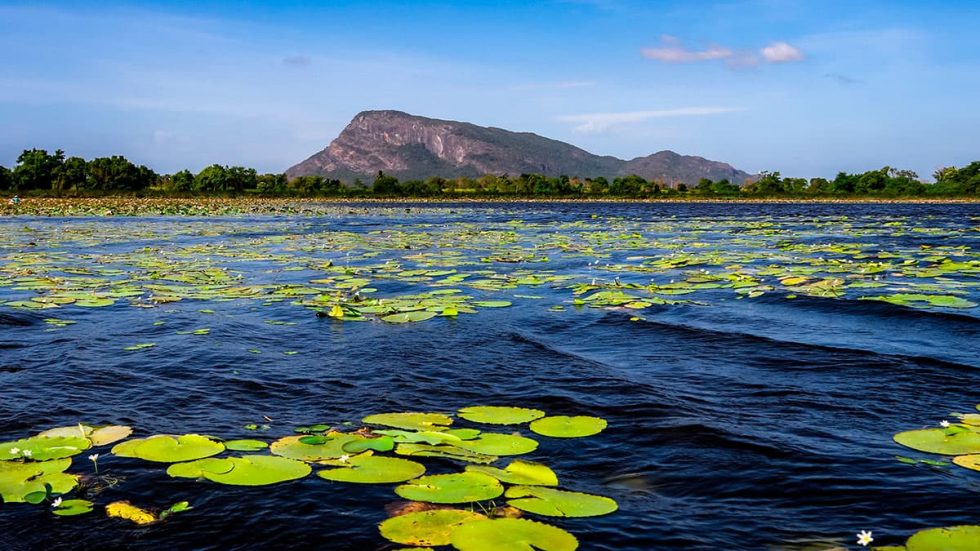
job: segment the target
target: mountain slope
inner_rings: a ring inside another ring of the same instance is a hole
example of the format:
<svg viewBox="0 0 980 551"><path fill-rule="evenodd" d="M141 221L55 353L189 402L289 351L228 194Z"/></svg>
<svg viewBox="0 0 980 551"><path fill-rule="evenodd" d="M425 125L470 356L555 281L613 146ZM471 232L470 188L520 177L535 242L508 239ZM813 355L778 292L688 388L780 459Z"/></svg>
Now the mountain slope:
<svg viewBox="0 0 980 551"><path fill-rule="evenodd" d="M673 183L695 183L701 178L719 179L726 178L737 184L751 176L727 164L665 151L627 161L608 156L598 156L569 144L530 133L521 133L467 123L426 118L391 110L360 112L328 147L287 170L287 176L317 175L349 181L355 178L370 179L380 171L403 180L442 177L476 177L486 174L507 174L538 173L550 176L612 177L631 174Z"/></svg>

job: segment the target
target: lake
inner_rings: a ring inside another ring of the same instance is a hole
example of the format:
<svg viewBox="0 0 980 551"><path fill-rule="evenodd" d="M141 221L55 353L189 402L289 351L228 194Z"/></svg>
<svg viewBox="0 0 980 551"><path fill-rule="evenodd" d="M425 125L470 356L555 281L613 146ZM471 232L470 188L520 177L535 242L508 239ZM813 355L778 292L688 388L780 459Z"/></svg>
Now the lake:
<svg viewBox="0 0 980 551"><path fill-rule="evenodd" d="M271 442L316 424L354 432L368 415L392 412L453 412L468 406L496 405L538 409L552 416L595 416L608 422L600 433L582 438L548 438L521 425L482 425L456 417L452 425L531 437L539 447L519 458L550 465L563 489L610 497L619 505L614 513L586 518L524 517L559 527L577 537L583 549L852 549L858 530L873 530L876 544L900 544L920 528L975 523L980 474L952 465L895 443L892 436L976 411L980 332L980 204L653 204L581 203L342 205L303 217L1 218L0 227L0 442L22 439L50 428L81 424L133 426L133 438L187 433ZM239 486L168 476L167 465L113 454L107 445L76 455L68 472L84 476L73 494L94 502L93 513L59 518L45 504L0 504L0 539L5 549L397 549L378 533L397 484L348 484L311 476L267 486ZM145 527L105 515L101 507L121 499L157 511L184 499L194 508ZM437 457L416 458L430 474L460 472L468 463ZM99 452L98 477L87 456Z"/></svg>

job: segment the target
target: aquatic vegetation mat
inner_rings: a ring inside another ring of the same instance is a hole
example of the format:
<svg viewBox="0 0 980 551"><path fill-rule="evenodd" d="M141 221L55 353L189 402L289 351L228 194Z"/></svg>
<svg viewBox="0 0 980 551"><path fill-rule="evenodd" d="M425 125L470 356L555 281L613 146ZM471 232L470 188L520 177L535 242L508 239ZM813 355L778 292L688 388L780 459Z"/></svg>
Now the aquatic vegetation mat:
<svg viewBox="0 0 980 551"><path fill-rule="evenodd" d="M160 435L132 438L133 428L126 426L95 427L83 423L46 430L32 437L0 443L0 496L5 504L21 503L50 504L51 514L64 517L85 515L101 508L106 516L146 527L165 521L170 515L193 509L186 500L161 510L145 507L124 499L106 503L70 496L84 475L68 473L74 456L91 447L112 445L111 456L154 464L165 464L168 477L229 486L254 487L294 483L313 473L328 484L394 484L393 493L419 506L405 509L377 526L382 536L395 543L414 546L454 546L459 549L576 549L577 539L561 528L518 517L522 512L548 517L587 517L613 513L618 507L612 498L554 488L560 483L554 470L543 463L514 459L502 468L471 464L461 471L426 475L426 464L386 453L467 463L495 463L501 455L527 454L539 448L537 440L514 433L501 433L470 427L453 427L455 416L436 412L396 412L364 416L364 425L341 432L324 423L295 427L297 434L281 437L270 443L256 439L227 440L198 434ZM493 426L526 424L537 419L548 419L543 411L509 406L479 406L458 410L463 422ZM99 453L89 456L98 476ZM493 500L505 498L509 507L499 507ZM231 455L243 451L269 452ZM586 417L593 423L602 419ZM126 468L117 464L113 470Z"/></svg>

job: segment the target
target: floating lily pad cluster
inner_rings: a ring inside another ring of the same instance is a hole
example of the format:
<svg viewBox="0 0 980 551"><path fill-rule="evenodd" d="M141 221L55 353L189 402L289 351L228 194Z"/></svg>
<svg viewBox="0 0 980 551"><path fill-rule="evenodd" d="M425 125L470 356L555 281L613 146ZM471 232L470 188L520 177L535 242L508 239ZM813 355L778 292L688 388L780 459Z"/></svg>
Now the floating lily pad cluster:
<svg viewBox="0 0 980 551"><path fill-rule="evenodd" d="M951 464L971 470L980 471L980 413L954 413L949 416L960 422L942 421L938 427L912 430L901 432L894 435L894 442L916 451L948 457L952 457ZM926 529L915 534L902 546L877 547L874 549L893 551L966 551L980 549L980 526L965 525L951 527ZM935 467L946 467L951 463L945 460L919 459L897 456L898 461L913 465L922 464Z"/></svg>
<svg viewBox="0 0 980 551"><path fill-rule="evenodd" d="M562 489L556 472L542 463L515 458L495 467L500 458L528 454L538 449L538 440L518 433L525 424L528 433L559 439L596 435L607 426L603 419L584 416L548 416L539 409L499 406L475 406L460 409L455 415L432 412L399 412L368 415L358 430L340 432L323 423L295 428L296 433L270 442L254 439L226 440L202 434L159 435L128 439L133 429L121 426L95 427L83 424L48 430L31 437L0 444L0 495L5 503L49 503L55 516L73 516L92 512L97 504L85 499L69 499L67 495L78 487L81 476L67 473L73 457L90 448L112 444L112 455L166 465L166 475L232 486L265 486L302 479L314 472L325 481L356 484L396 484L394 494L421 507L385 520L379 527L382 536L402 545L423 546L451 545L461 550L571 550L578 547L577 539L563 529L521 516L580 518L610 514L619 508L612 498ZM143 525L152 524L191 507L182 501L159 512L122 500L104 504L105 515ZM447 459L466 467L455 472L429 474L421 460L428 458ZM480 427L453 427L457 418Z"/></svg>
<svg viewBox="0 0 980 551"><path fill-rule="evenodd" d="M150 308L181 301L250 301L268 305L282 302L312 309L324 317L343 322L377 320L394 324L457 317L511 305L516 301L540 301L551 311L566 311L565 305L639 312L661 306L709 304L717 300L757 298L766 295L791 299L799 296L884 302L906 307L930 309L976 309L980 272L980 253L964 245L936 245L935 238L967 238L976 228L948 225L948 220L929 216L874 221L843 216L643 220L610 216L556 223L513 221L479 225L437 209L426 209L424 216L445 215L449 223L433 224L387 207L356 213L387 219L386 230L361 231L345 226L323 230L307 224L265 222L258 227L232 222L151 222L148 229L78 220L51 225L31 220L21 231L0 232L0 303L9 308L72 312L78 309L130 306ZM63 315L49 317L50 329L62 328L74 321ZM130 351L150 349L154 343L130 343ZM201 314L219 312L212 308L197 308ZM345 210L329 211L342 221ZM881 245L901 239L902 246ZM173 236L188 238L174 244ZM263 230L264 238L249 230Z"/></svg>

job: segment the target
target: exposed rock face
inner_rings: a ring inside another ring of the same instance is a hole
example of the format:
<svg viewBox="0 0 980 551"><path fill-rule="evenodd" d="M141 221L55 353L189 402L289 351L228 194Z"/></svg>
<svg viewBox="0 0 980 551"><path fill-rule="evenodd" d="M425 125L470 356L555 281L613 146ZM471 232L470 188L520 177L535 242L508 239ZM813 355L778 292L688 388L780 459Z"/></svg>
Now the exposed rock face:
<svg viewBox="0 0 980 551"><path fill-rule="evenodd" d="M701 178L719 179L727 178L734 183L740 183L751 176L727 164L665 151L628 161L609 156L598 156L566 143L527 133L520 133L459 122L425 118L396 111L366 111L357 115L335 140L325 149L285 171L288 176L317 175L349 181L359 177L368 182L380 171L403 180L428 178L434 176L450 178L463 176L476 177L486 174L507 174L538 173L550 176L612 177L631 174L671 183L695 183Z"/></svg>

